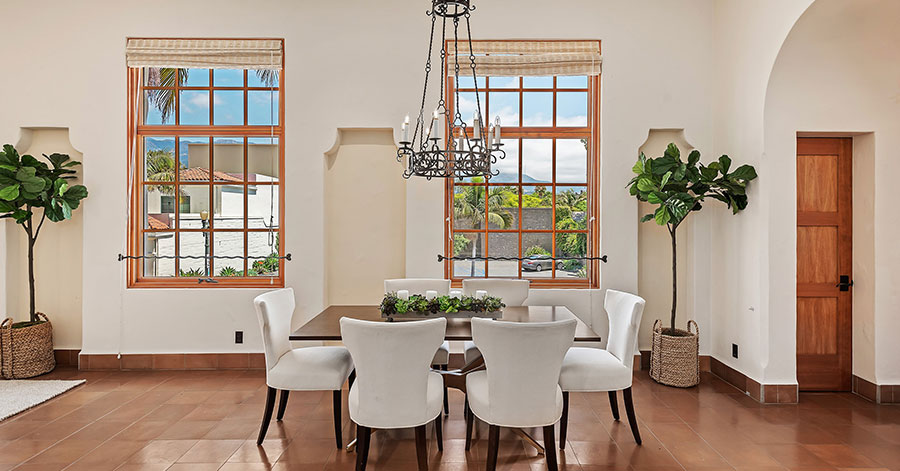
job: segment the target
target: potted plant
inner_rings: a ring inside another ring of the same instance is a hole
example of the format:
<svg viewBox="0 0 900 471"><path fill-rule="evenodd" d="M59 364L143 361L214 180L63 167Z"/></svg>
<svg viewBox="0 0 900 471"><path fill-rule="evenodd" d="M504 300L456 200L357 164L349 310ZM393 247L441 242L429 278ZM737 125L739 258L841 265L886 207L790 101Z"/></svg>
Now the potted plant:
<svg viewBox="0 0 900 471"><path fill-rule="evenodd" d="M80 162L70 160L68 155L55 153L45 157L51 165L42 162L30 155L20 156L12 145L5 145L0 153L0 219L10 218L20 225L26 234L28 245L28 273L30 304L29 321L14 323L9 319L4 320L0 329L0 373L7 379L33 377L50 371L56 366L52 342L52 327L47 316L35 310L34 247L46 220L57 222L71 218L73 212L89 193L83 185L69 185L68 180L76 178L74 169ZM35 212L38 208L42 211L36 224Z"/></svg>
<svg viewBox="0 0 900 471"><path fill-rule="evenodd" d="M658 206L654 212L643 216L641 222L653 220L660 226L666 226L670 235L672 250L672 295L671 314L669 326L663 329L659 320L654 324L651 357L651 377L658 382L672 386L689 387L699 383L699 333L693 320L688 321L687 330L676 329L677 283L677 229L690 213L701 209L706 197L724 202L735 214L746 208L748 201L746 193L747 184L758 176L753 166L743 165L732 170L732 160L726 155L705 166L699 163L701 155L696 149L690 153L686 162L681 159L680 151L674 143L670 143L662 157L648 159L642 152L633 168L636 175L629 183L629 192L639 200Z"/></svg>

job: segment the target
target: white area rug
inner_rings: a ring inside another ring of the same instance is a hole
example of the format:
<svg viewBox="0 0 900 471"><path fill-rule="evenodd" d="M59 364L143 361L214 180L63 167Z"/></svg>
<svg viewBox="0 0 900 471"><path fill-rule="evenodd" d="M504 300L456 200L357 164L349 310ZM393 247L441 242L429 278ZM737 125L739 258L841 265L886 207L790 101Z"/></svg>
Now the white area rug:
<svg viewBox="0 0 900 471"><path fill-rule="evenodd" d="M85 380L0 380L0 421L12 416L18 413L36 406L69 390L85 382Z"/></svg>

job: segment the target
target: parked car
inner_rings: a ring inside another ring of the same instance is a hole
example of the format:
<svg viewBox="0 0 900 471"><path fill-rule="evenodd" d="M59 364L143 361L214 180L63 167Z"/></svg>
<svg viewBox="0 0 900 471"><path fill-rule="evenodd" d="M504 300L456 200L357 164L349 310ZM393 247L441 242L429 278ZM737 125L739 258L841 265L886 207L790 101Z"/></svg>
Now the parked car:
<svg viewBox="0 0 900 471"><path fill-rule="evenodd" d="M537 271L539 272L553 267L554 262L549 255L531 255L522 261L522 269L526 271ZM563 261L557 261L557 268L561 269L563 265Z"/></svg>

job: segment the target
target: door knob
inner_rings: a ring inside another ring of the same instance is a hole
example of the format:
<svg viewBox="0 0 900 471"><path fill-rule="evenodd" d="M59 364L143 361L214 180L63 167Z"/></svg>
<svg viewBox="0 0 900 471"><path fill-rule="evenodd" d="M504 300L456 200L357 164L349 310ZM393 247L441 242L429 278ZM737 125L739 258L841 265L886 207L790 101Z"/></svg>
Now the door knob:
<svg viewBox="0 0 900 471"><path fill-rule="evenodd" d="M841 275L839 278L839 283L835 286L839 288L839 291L849 291L849 288L853 286L853 282L848 275Z"/></svg>

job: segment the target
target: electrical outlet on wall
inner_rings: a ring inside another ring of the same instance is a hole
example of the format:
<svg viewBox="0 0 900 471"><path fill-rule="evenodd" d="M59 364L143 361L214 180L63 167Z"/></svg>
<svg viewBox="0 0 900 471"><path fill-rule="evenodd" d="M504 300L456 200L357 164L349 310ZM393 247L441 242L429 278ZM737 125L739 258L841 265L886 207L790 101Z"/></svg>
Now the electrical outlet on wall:
<svg viewBox="0 0 900 471"><path fill-rule="evenodd" d="M732 346L732 355L734 358L738 358L738 345L733 343Z"/></svg>
<svg viewBox="0 0 900 471"><path fill-rule="evenodd" d="M242 344L243 342L243 331L235 331L235 343L238 344Z"/></svg>

